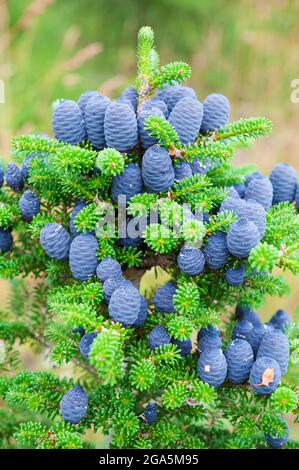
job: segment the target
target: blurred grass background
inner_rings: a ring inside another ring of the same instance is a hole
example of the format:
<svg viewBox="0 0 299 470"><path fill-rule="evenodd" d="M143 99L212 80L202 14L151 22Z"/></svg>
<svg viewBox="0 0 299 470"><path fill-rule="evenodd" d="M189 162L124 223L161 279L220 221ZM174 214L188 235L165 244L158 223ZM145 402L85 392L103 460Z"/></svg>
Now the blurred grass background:
<svg viewBox="0 0 299 470"><path fill-rule="evenodd" d="M267 176L275 162L284 161L292 164L299 172L298 149L299 105L291 102L291 81L299 77L298 30L299 0L215 0L211 1L201 0L86 0L0 0L0 79L5 83L5 103L0 105L0 155L9 161L9 150L11 138L18 133L44 132L51 133L51 103L58 98L77 99L80 94L89 89L97 89L113 98L134 80L136 33L141 26L147 24L154 28L157 46L163 63L173 60L183 60L191 64L193 71L189 84L194 87L201 101L209 93L214 91L226 94L232 103L232 118L261 115L271 118L274 123L273 136L260 142L250 149L240 151L236 157L236 165L254 161ZM261 312L264 319L268 319L277 308L286 308L292 315L299 303L298 283L294 277L288 276L292 289L291 294L283 299L269 298ZM7 302L8 284L1 283L0 306Z"/></svg>

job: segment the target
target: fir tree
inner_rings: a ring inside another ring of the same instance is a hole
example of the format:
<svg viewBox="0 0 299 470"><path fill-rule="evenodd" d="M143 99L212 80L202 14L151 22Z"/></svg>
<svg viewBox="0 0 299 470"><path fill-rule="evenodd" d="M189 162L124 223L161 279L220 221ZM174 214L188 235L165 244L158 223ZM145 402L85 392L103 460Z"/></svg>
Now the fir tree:
<svg viewBox="0 0 299 470"><path fill-rule="evenodd" d="M217 347L205 351L223 351L231 341L232 330L236 324L233 309L238 303L237 315L252 324L256 309L261 306L266 296L279 297L287 293L288 287L280 272L299 273L299 217L295 203L295 187L292 198L276 203L266 211L264 228L245 217L248 226L253 226L259 241L238 259L222 246L219 267L214 266L218 243L235 238L246 200L235 203L231 191L245 184L246 179L252 178L253 167L233 167L231 161L236 149L272 132L272 123L264 117L242 119L204 133L198 130L195 140L183 144L182 130L175 114L170 121L155 113L146 119L143 131L156 141L159 157L167 166L168 190L147 189L159 180L163 165L150 168L149 178L141 177L140 168L145 151L137 141L125 152L117 148L94 148L88 138L88 128L84 129L84 112L82 98L63 128L64 142L38 135L18 136L12 141L12 156L18 167L10 167L0 194L0 277L11 281L11 301L8 309L0 312L0 395L6 405L0 412L0 439L2 447L49 448L89 448L84 434L89 428L111 436L111 447L123 448L267 448L269 437L284 438L288 428L281 415L292 412L298 420L298 402L293 378L298 350L298 324L283 323L283 337L288 338L290 346L289 372L271 393L259 394L253 389L274 383L273 369L266 370L259 385L249 376L236 385L227 380L218 387L200 372L204 334ZM181 83L190 77L191 69L186 63L176 62L161 66L151 28L143 27L138 34L136 83L116 103L123 126L136 121L136 129L130 133L131 143L135 139L138 117L143 108L154 106L169 92L169 107L176 107L176 93ZM29 345L33 351L50 351L51 362L57 367L68 364L73 367L74 379L66 379L56 372L21 371L18 343ZM141 297L137 290L145 272L151 269L161 283L171 280L161 291L151 292L148 284ZM24 190L30 190L41 203L37 214L19 202ZM124 236L120 236L122 208L111 195L120 194L122 188L127 197ZM100 99L92 108L105 128L103 106L109 106L109 101ZM182 179L176 177L176 170L183 162L191 173ZM135 239L127 233L132 220L142 233ZM127 133L117 128L121 146L126 144ZM241 266L241 280L231 274ZM296 442L289 440L284 447L297 447ZM179 252L184 258L184 263L176 263ZM186 262L191 263L191 275L184 267ZM192 101L194 92L184 90ZM203 364L205 375L211 367ZM157 218L145 225L151 215ZM78 134L80 143L72 145ZM203 171L194 171L197 164Z"/></svg>

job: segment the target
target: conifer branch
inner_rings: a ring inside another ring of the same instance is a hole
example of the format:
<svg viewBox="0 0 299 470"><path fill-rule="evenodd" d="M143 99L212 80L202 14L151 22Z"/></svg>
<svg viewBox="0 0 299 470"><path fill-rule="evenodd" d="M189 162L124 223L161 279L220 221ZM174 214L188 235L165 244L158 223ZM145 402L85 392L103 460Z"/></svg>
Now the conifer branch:
<svg viewBox="0 0 299 470"><path fill-rule="evenodd" d="M230 123L226 127L219 130L215 132L212 136L212 140L220 141L224 141L227 143L232 142L230 143L239 142L244 143L254 139L267 136L272 133L272 123L269 119L262 117L253 118L241 119L237 121Z"/></svg>
<svg viewBox="0 0 299 470"><path fill-rule="evenodd" d="M99 430L108 437L112 448L266 448L275 436L288 448L299 447L293 440L287 440L287 427L281 415L289 412L298 420L298 397L293 377L299 349L299 326L279 309L268 324L274 328L261 327L256 310L268 296L273 300L289 292L286 280L276 274L276 269L299 274L299 241L298 189L294 170L287 165L276 166L269 181L257 174L253 165L234 168L231 161L235 150L271 133L273 124L266 118L250 118L228 123L229 102L223 95L213 94L205 99L202 123L190 114L171 124L166 117L149 116L142 130L139 115L147 99L156 98L165 116L186 95L197 99L191 87L177 86L190 76L191 68L181 61L160 66L152 29L147 26L139 31L137 50L138 62L135 86L128 88L116 104L96 94L86 103L90 93L81 95L78 101L62 100L56 102L53 113L54 139L37 136L17 136L12 143L12 153L15 163L0 171L0 278L12 280L10 305L0 313L0 428L0 444L8 448L17 446L42 449L89 448L88 434ZM53 373L24 371L18 344L46 353L55 368L68 363L68 371L74 371L76 382ZM123 209L115 203L120 193L127 197L125 236L118 234ZM130 230L134 217L147 224L135 240ZM265 354L256 349L255 338L263 346L271 335L276 336ZM145 153L153 141L157 142L155 157L146 159ZM118 220L101 227L109 208ZM230 348L245 346L243 361L241 353L231 357ZM266 191L249 193L254 183ZM270 364L259 366L259 358L268 358ZM287 346L276 354L280 339ZM290 371L281 383L287 365ZM265 328L263 340L257 335ZM158 217L152 224L152 213ZM213 107L210 117L208 103ZM243 336L242 327L249 329Z"/></svg>

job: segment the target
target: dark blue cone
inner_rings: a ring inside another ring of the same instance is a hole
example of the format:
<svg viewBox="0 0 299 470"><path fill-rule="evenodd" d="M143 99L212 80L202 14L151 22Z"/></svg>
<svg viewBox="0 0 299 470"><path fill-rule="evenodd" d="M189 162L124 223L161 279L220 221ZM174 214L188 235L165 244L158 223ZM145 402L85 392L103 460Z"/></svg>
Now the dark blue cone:
<svg viewBox="0 0 299 470"><path fill-rule="evenodd" d="M97 257L98 243L96 239L93 235L89 234L81 234L74 238L72 242L70 247L69 258L70 268L74 278L83 281L87 280L95 274L98 261Z"/></svg>
<svg viewBox="0 0 299 470"><path fill-rule="evenodd" d="M200 329L197 336L198 343L202 336L203 336L207 334L218 334L218 336L221 336L221 334L220 330L216 327L210 324L207 327L203 328Z"/></svg>
<svg viewBox="0 0 299 470"><path fill-rule="evenodd" d="M248 340L248 338L253 328L253 327L252 323L247 320L242 320L238 323L237 323L232 332L232 339L237 339Z"/></svg>
<svg viewBox="0 0 299 470"><path fill-rule="evenodd" d="M18 166L13 163L11 163L7 165L5 175L6 182L8 186L16 192L20 191L23 189L24 183L22 173Z"/></svg>
<svg viewBox="0 0 299 470"><path fill-rule="evenodd" d="M132 110L134 113L135 115L135 110L133 105L131 101L126 98L122 97L115 99L115 103L125 104L129 106Z"/></svg>
<svg viewBox="0 0 299 470"><path fill-rule="evenodd" d="M291 318L289 314L285 311L281 309L280 309L273 315L270 321L270 325L272 325L275 329L279 329L283 331L289 326L291 322Z"/></svg>
<svg viewBox="0 0 299 470"><path fill-rule="evenodd" d="M192 343L191 339L182 340L172 339L171 338L171 343L175 345L176 345L180 352L180 354L183 358L184 357L190 354L192 350Z"/></svg>
<svg viewBox="0 0 299 470"><path fill-rule="evenodd" d="M142 109L143 110L149 109L153 107L157 108L161 110L165 118L167 119L169 115L169 111L166 103L162 100L157 99L156 97L145 102Z"/></svg>
<svg viewBox="0 0 299 470"><path fill-rule="evenodd" d="M256 394L261 395L267 395L272 393L276 389L279 384L281 380L281 374L280 367L277 361L270 357L264 356L257 359L253 365L250 374L249 381L252 389Z"/></svg>
<svg viewBox="0 0 299 470"><path fill-rule="evenodd" d="M228 232L227 239L227 244L229 252L233 255L238 258L246 258L254 247L257 246L260 241L260 235L258 229L254 223L244 218L240 218L240 219L232 223Z"/></svg>
<svg viewBox="0 0 299 470"><path fill-rule="evenodd" d="M166 330L163 326L157 325L159 326L154 327L150 333L149 336L149 346L152 350L161 346L163 346L170 343L171 339Z"/></svg>
<svg viewBox="0 0 299 470"><path fill-rule="evenodd" d="M197 275L201 273L204 269L205 263L205 258L201 250L197 248L184 245L181 249L179 254L177 258L177 261L180 271L186 274L191 275Z"/></svg>
<svg viewBox="0 0 299 470"><path fill-rule="evenodd" d="M54 259L60 260L64 260L68 258L71 243L71 239L70 235L64 227L60 224L53 222L45 225L42 229L40 233L40 240L41 244L45 251L48 256Z"/></svg>
<svg viewBox="0 0 299 470"><path fill-rule="evenodd" d="M245 196L245 194L246 188L244 184L238 183L240 184L235 184L234 187L238 193L240 197L240 198L244 198Z"/></svg>
<svg viewBox="0 0 299 470"><path fill-rule="evenodd" d="M145 408L143 413L143 417L146 424L152 425L156 420L158 415L158 408L156 403L149 403Z"/></svg>
<svg viewBox="0 0 299 470"><path fill-rule="evenodd" d="M27 154L24 158L22 162L21 172L24 180L28 180L30 176L30 170L33 159L34 159L38 158L42 160L45 165L51 157L51 155L46 152L40 152L36 150L33 150ZM37 134L33 134L33 136L42 137L42 138L47 140L51 140L51 138L45 134L39 133L35 133Z"/></svg>
<svg viewBox="0 0 299 470"><path fill-rule="evenodd" d="M132 283L131 283L125 279L121 273L119 274L113 275L109 277L104 281L103 286L105 302L108 305L110 301L112 295L115 290L123 285L132 286Z"/></svg>
<svg viewBox="0 0 299 470"><path fill-rule="evenodd" d="M242 264L235 268L229 268L226 273L226 279L229 284L233 286L237 286L242 284L244 282L246 271L245 266L246 265Z"/></svg>
<svg viewBox="0 0 299 470"><path fill-rule="evenodd" d="M180 101L185 98L190 98L196 100L197 100L197 97L195 91L190 87L188 87L180 85L174 85L176 86L168 87L166 88L166 92L165 96L166 102L170 113L173 109L174 109L175 105Z"/></svg>
<svg viewBox="0 0 299 470"><path fill-rule="evenodd" d="M56 139L68 144L75 145L85 140L86 136L85 122L84 121L83 113L77 103L71 100L61 100L60 102L54 110L52 117L52 122L53 132Z"/></svg>
<svg viewBox="0 0 299 470"><path fill-rule="evenodd" d="M219 332L214 332L205 334L199 339L198 344L198 349L199 353L201 353L207 349L221 349L222 343L221 336L217 333Z"/></svg>
<svg viewBox="0 0 299 470"><path fill-rule="evenodd" d="M70 423L75 424L79 423L85 416L87 412L88 402L88 397L82 387L78 385L64 394L60 403L60 413L64 419L66 421Z"/></svg>
<svg viewBox="0 0 299 470"><path fill-rule="evenodd" d="M114 202L118 202L118 196L125 195L128 201L135 195L141 193L143 190L143 184L141 170L137 163L129 163L123 172L113 177L112 184L112 198Z"/></svg>
<svg viewBox="0 0 299 470"><path fill-rule="evenodd" d="M228 196L221 204L219 211L219 212L228 211L234 211L235 214L238 215L239 208L242 203L240 198L237 198L232 196Z"/></svg>
<svg viewBox="0 0 299 470"><path fill-rule="evenodd" d="M40 202L38 197L32 191L28 190L26 190L23 194L19 202L19 208L22 216L24 220L29 221L31 221L33 217L39 213L40 207Z"/></svg>
<svg viewBox="0 0 299 470"><path fill-rule="evenodd" d="M271 327L267 325L262 323L255 326L253 328L250 332L248 337L247 340L250 344L252 348L254 355L256 355L262 340L265 334L268 334L272 329Z"/></svg>
<svg viewBox="0 0 299 470"><path fill-rule="evenodd" d="M31 163L33 159L34 158L38 156L36 152L33 152L24 157L24 158L22 162L21 172L24 180L28 180L28 179L30 175L30 169Z"/></svg>
<svg viewBox="0 0 299 470"><path fill-rule="evenodd" d="M133 325L137 319L140 311L141 305L141 299L140 295L138 291L133 285L129 287L130 286L122 286L116 289L113 293L110 300L108 310L109 308L109 314L113 321L121 323L123 325Z"/></svg>
<svg viewBox="0 0 299 470"><path fill-rule="evenodd" d="M178 181L182 179L187 178L192 176L192 170L190 164L186 162L178 162L174 167L174 175L175 181Z"/></svg>
<svg viewBox="0 0 299 470"><path fill-rule="evenodd" d="M104 296L106 304L109 305L110 300L112 295L115 290L116 289L121 286L125 279L121 272L120 273L110 276L105 280L103 284Z"/></svg>
<svg viewBox="0 0 299 470"><path fill-rule="evenodd" d="M228 122L230 113L230 104L228 99L224 95L220 94L213 93L208 95L205 99L203 103L203 110L204 110L202 123L201 128L201 132L205 133L208 131L213 131L225 126Z"/></svg>
<svg viewBox="0 0 299 470"><path fill-rule="evenodd" d="M88 91L87 91L81 94L78 100L78 104L84 116L86 109L86 107L89 101L94 97L98 96L100 94L96 91L92 90Z"/></svg>
<svg viewBox="0 0 299 470"><path fill-rule="evenodd" d="M4 180L4 173L1 167L0 168L0 188L2 187Z"/></svg>
<svg viewBox="0 0 299 470"><path fill-rule="evenodd" d="M256 178L258 179L262 179L264 178L262 174L258 171L255 171L253 172L246 177L245 182L245 186L247 187L250 182L254 179Z"/></svg>
<svg viewBox="0 0 299 470"><path fill-rule="evenodd" d="M157 91L155 97L157 99L162 100L167 104L170 92L170 90L177 84L171 85L164 84L163 88L162 88Z"/></svg>
<svg viewBox="0 0 299 470"><path fill-rule="evenodd" d="M227 373L227 364L226 359L221 349L206 349L200 356L198 360L197 368L197 372L199 377L202 381L207 383L212 386L218 387L224 383Z"/></svg>
<svg viewBox="0 0 299 470"><path fill-rule="evenodd" d="M167 151L162 147L158 145L154 145L146 150L143 156L142 163L142 176L144 184L147 190L154 193L165 192L169 190L172 186L174 182L174 171L171 159Z"/></svg>
<svg viewBox="0 0 299 470"><path fill-rule="evenodd" d="M136 327L142 326L145 322L148 314L148 303L146 299L142 295L140 296L141 300L141 305L140 310L138 314L137 320L133 323L133 326Z"/></svg>
<svg viewBox="0 0 299 470"><path fill-rule="evenodd" d="M281 420L285 425L286 430L284 435L280 437L274 434L274 435L265 434L265 437L266 441L270 448L279 449L289 440L290 430L288 425L285 419L281 419Z"/></svg>
<svg viewBox="0 0 299 470"><path fill-rule="evenodd" d="M234 384L240 384L245 382L249 378L250 372L254 362L254 358L253 353L251 346L247 341L240 339L236 339L229 344L225 354L227 362L228 372L227 377L230 382Z"/></svg>
<svg viewBox="0 0 299 470"><path fill-rule="evenodd" d="M119 225L119 245L126 247L138 247L142 244L143 240L142 235L147 225L147 217L136 217L134 218L128 218L127 221L123 222Z"/></svg>
<svg viewBox="0 0 299 470"><path fill-rule="evenodd" d="M152 146L154 145L159 141L155 138L150 136L150 135L149 131L145 128L146 126L146 119L150 117L151 116L156 116L165 119L165 117L161 110L159 108L151 107L147 107L140 112L138 116L138 128L139 138L141 145L143 149L147 149Z"/></svg>
<svg viewBox="0 0 299 470"><path fill-rule="evenodd" d="M273 204L277 204L281 202L286 201L293 202L295 198L296 191L297 185L297 177L296 172L293 167L286 163L276 164L271 173L270 178L273 188Z"/></svg>
<svg viewBox="0 0 299 470"><path fill-rule="evenodd" d="M108 147L114 148L121 152L126 152L132 149L137 143L138 133L136 116L133 110L128 105L121 103L113 102L109 104L106 110L104 122L105 141Z"/></svg>
<svg viewBox="0 0 299 470"><path fill-rule="evenodd" d="M206 174L207 172L210 168L210 163L208 159L207 158L205 162L201 162L199 158L195 158L191 163L190 161L190 166L193 174Z"/></svg>
<svg viewBox="0 0 299 470"><path fill-rule="evenodd" d="M92 97L88 102L86 106L85 113L85 119L87 135L89 140L94 147L98 150L102 149L106 146L104 128L104 121L106 110L111 101L108 97L97 94Z"/></svg>
<svg viewBox="0 0 299 470"><path fill-rule="evenodd" d="M96 332L92 333L84 334L84 335L81 339L79 345L79 349L82 356L86 359L88 359L92 344L95 338L96 338L98 334L99 333Z"/></svg>
<svg viewBox="0 0 299 470"><path fill-rule="evenodd" d="M176 292L176 288L174 284L171 282L169 282L164 285L157 289L157 290L154 297L153 298L153 302L157 311L163 313L173 313L175 312L175 308L173 302L173 297Z"/></svg>
<svg viewBox="0 0 299 470"><path fill-rule="evenodd" d="M108 256L103 259L98 265L96 270L96 274L100 281L103 282L107 279L112 276L118 276L122 274L121 266L118 261Z"/></svg>
<svg viewBox="0 0 299 470"><path fill-rule="evenodd" d="M234 186L230 186L232 187L228 187L227 190L229 195L228 197L236 198L239 199L240 197L238 192L235 188Z"/></svg>
<svg viewBox="0 0 299 470"><path fill-rule="evenodd" d="M126 99L130 101L135 111L136 112L138 104L138 93L132 86L125 89L122 94L122 98Z"/></svg>
<svg viewBox="0 0 299 470"><path fill-rule="evenodd" d="M81 210L87 206L87 204L85 201L81 200L75 204L75 205L71 213L70 218L70 230L72 237L78 236L78 235L83 232L78 232L75 226L74 222L76 217Z"/></svg>
<svg viewBox="0 0 299 470"><path fill-rule="evenodd" d="M12 247L13 239L11 234L8 230L4 230L0 228L0 254L3 254L10 251Z"/></svg>
<svg viewBox="0 0 299 470"><path fill-rule="evenodd" d="M176 103L170 114L168 119L169 123L173 126L177 133L179 137L180 141L183 145L193 144L198 135L202 120L203 112L203 106L197 99L186 97Z"/></svg>
<svg viewBox="0 0 299 470"><path fill-rule="evenodd" d="M273 330L263 337L257 353L257 358L265 356L270 357L276 360L279 364L282 376L286 373L288 367L289 357L289 342L287 337L279 330Z"/></svg>
<svg viewBox="0 0 299 470"><path fill-rule="evenodd" d="M206 260L206 263L209 268L213 270L217 270L224 267L229 257L229 253L227 243L227 237L225 233L219 231L212 235L209 239L203 250L204 255Z"/></svg>
<svg viewBox="0 0 299 470"><path fill-rule="evenodd" d="M258 229L260 234L260 238L262 238L265 232L266 226L266 212L263 206L257 202L249 198L247 201L240 199L239 204L236 210L237 214L240 218L244 218L252 222L256 225Z"/></svg>
<svg viewBox="0 0 299 470"><path fill-rule="evenodd" d="M273 193L273 189L271 181L267 178L253 178L247 186L245 196L246 200L250 199L256 201L263 206L265 210L268 210L272 205Z"/></svg>

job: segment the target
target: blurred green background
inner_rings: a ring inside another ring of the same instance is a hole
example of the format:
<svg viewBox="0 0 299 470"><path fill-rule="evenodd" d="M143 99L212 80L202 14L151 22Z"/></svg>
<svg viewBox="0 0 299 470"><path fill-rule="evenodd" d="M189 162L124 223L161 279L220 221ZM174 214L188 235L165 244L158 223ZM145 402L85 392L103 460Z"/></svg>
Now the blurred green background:
<svg viewBox="0 0 299 470"><path fill-rule="evenodd" d="M193 71L189 84L194 87L201 101L209 92L221 92L228 96L232 104L232 118L263 115L272 119L274 123L273 136L261 141L250 149L240 151L234 160L237 165L254 161L267 176L275 163L282 161L292 164L299 171L298 145L299 105L291 102L291 82L299 76L299 56L298 52L299 34L298 22L299 14L299 0L85 0L0 0L0 79L5 83L5 103L0 105L0 154L8 161L11 137L18 133L44 132L51 133L51 103L58 98L77 99L80 94L89 89L97 89L113 98L134 81L136 36L139 28L147 24L153 27L162 63L174 60L182 60L191 64ZM299 304L298 282L290 275L291 293L285 299L268 298L261 312L264 319L268 319L277 308L286 308L292 315ZM8 289L7 284L1 284L0 305L5 302Z"/></svg>

